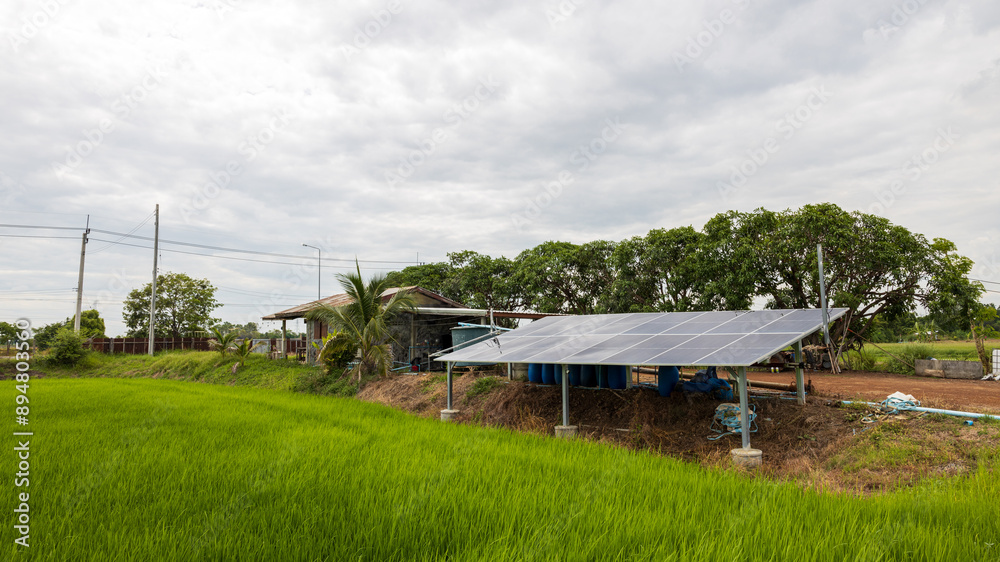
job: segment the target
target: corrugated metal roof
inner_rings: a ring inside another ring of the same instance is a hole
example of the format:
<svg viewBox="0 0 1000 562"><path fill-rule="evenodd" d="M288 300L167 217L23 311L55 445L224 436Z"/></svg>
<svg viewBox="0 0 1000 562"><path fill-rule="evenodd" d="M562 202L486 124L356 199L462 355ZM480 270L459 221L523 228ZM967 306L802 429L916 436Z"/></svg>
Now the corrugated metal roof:
<svg viewBox="0 0 1000 562"><path fill-rule="evenodd" d="M304 304L262 317L262 320L282 320L303 318L307 312L322 305L333 307L343 306L352 303L353 299L346 294L342 293ZM404 290L411 294L416 295L421 306L452 308L463 308L462 304L434 292L418 286L410 286L406 287L396 287L388 289L381 295L383 302L387 301L398 292Z"/></svg>

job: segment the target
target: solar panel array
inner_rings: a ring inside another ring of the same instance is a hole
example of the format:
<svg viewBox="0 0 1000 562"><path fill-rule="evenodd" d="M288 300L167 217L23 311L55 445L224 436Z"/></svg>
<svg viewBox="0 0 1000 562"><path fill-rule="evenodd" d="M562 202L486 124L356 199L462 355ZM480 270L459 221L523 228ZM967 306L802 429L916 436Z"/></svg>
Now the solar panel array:
<svg viewBox="0 0 1000 562"><path fill-rule="evenodd" d="M440 356L437 361L628 365L728 366L749 366L763 360L820 329L824 323L820 309L796 309L791 310L733 311L617 314L547 317L498 336ZM847 308L828 309L831 322L847 313Z"/></svg>

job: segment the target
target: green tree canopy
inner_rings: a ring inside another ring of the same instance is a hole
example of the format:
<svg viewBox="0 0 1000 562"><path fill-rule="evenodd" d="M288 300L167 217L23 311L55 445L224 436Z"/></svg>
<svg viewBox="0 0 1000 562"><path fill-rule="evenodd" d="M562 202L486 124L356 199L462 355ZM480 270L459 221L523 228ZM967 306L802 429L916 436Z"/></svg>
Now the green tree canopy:
<svg viewBox="0 0 1000 562"><path fill-rule="evenodd" d="M220 305L215 298L216 288L206 279L194 279L183 273L165 273L157 276L157 290L155 324L155 329L158 336L171 337L188 337L202 331L201 327L215 324L219 320L211 317L212 312ZM123 317L128 330L128 337L148 337L151 290L151 283L147 283L143 288L131 291L124 303Z"/></svg>
<svg viewBox="0 0 1000 562"><path fill-rule="evenodd" d="M450 266L460 294L464 297L463 303L470 307L500 310L517 310L523 306L525 297L524 292L514 278L518 264L505 257L493 258L487 255L469 251L449 253Z"/></svg>
<svg viewBox="0 0 1000 562"><path fill-rule="evenodd" d="M965 266L964 258L948 255L955 245L939 239L932 244L923 236L891 223L885 218L858 212L849 213L832 204L806 205L798 211L775 212L759 209L751 213L729 212L715 216L705 227L708 238L704 259L711 274L706 290L716 308L746 308L754 298L763 297L768 308L817 308L820 304L816 246L823 244L825 279L829 307L848 307L848 315L838 323L839 336L849 345L866 335L880 315L895 318L913 310L917 305L927 305L943 298L943 293L971 283L959 273Z"/></svg>
<svg viewBox="0 0 1000 562"><path fill-rule="evenodd" d="M81 311L80 330L80 335L84 338L103 338L107 337L105 331L105 322L100 316L99 311L91 310ZM67 321L67 327L72 328L75 324L75 316Z"/></svg>
<svg viewBox="0 0 1000 562"><path fill-rule="evenodd" d="M554 313L588 314L603 312L606 307L602 302L602 296L609 291L614 280L614 273L611 267L611 259L616 243L600 240L581 245L564 242L550 241L518 254L514 280L525 293L524 302L527 307L538 311Z"/></svg>
<svg viewBox="0 0 1000 562"><path fill-rule="evenodd" d="M912 330L920 306L926 308L935 324L947 331L968 330L972 316L978 311L983 286L967 278L973 262L957 253L955 245L944 239L928 239L876 215L845 211L834 204L825 203L784 211L723 212L711 218L699 232L691 226L656 230L617 243L599 240L584 245L551 240L520 253L515 259L497 258L471 251L449 253L449 262L409 268L389 276L393 286L420 285L473 307L581 314L653 311L744 310L762 302L768 308L815 308L820 306L817 245L822 243L828 306L849 308L849 314L835 326L834 335L850 347L865 339L893 339Z"/></svg>
<svg viewBox="0 0 1000 562"><path fill-rule="evenodd" d="M698 265L699 251L705 236L688 226L671 229L653 229L644 237L637 236L621 242L615 248L611 257L614 276L606 310L620 312L670 312L696 310L702 303L705 280Z"/></svg>
<svg viewBox="0 0 1000 562"><path fill-rule="evenodd" d="M389 287L419 286L461 303L467 303L470 296L463 292L456 272L450 263L437 262L407 267L400 271L395 271L387 274L386 281Z"/></svg>
<svg viewBox="0 0 1000 562"><path fill-rule="evenodd" d="M59 331L64 328L73 329L75 321L75 314L73 317L46 325L34 331L33 343L43 350L52 346ZM107 337L105 333L105 323L97 310L81 311L81 324L80 337L85 339L92 338L102 338Z"/></svg>
<svg viewBox="0 0 1000 562"><path fill-rule="evenodd" d="M14 324L0 321L0 345L6 345L7 349L18 339L18 335L20 331Z"/></svg>

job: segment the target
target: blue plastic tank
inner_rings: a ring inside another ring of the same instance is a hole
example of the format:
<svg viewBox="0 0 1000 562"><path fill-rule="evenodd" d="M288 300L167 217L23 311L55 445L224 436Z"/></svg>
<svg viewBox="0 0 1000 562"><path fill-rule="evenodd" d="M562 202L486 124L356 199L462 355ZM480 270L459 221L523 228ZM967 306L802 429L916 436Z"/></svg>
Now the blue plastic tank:
<svg viewBox="0 0 1000 562"><path fill-rule="evenodd" d="M542 364L542 384L549 385L555 385L555 369L556 365L552 364Z"/></svg>
<svg viewBox="0 0 1000 562"><path fill-rule="evenodd" d="M562 381L563 365L559 364L554 364L554 381L556 385L561 385Z"/></svg>
<svg viewBox="0 0 1000 562"><path fill-rule="evenodd" d="M611 365L607 367L608 371L608 384L611 389L625 389L627 386L627 366L621 365Z"/></svg>
<svg viewBox="0 0 1000 562"><path fill-rule="evenodd" d="M528 366L528 380L533 383L540 384L542 381L542 364L536 363L530 363Z"/></svg>
<svg viewBox="0 0 1000 562"><path fill-rule="evenodd" d="M587 387L595 387L598 385L596 369L594 365L581 365L580 374L580 386Z"/></svg>
<svg viewBox="0 0 1000 562"><path fill-rule="evenodd" d="M602 365L598 365L594 368L596 368L599 385L598 384L599 388L604 389L609 389L608 372L608 366Z"/></svg>
<svg viewBox="0 0 1000 562"><path fill-rule="evenodd" d="M658 389L660 396L669 397L671 393L679 381L680 375L678 367L674 366L660 366L658 372Z"/></svg>
<svg viewBox="0 0 1000 562"><path fill-rule="evenodd" d="M569 384L573 386L580 386L581 382L581 365L569 365Z"/></svg>

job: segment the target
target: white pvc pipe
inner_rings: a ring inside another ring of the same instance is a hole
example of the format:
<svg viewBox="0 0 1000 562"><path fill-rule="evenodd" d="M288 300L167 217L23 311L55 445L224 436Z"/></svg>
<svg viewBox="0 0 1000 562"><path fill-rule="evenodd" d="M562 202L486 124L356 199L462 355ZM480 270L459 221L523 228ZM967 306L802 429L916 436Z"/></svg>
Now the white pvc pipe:
<svg viewBox="0 0 1000 562"><path fill-rule="evenodd" d="M1000 420L1000 416L995 415L940 409L912 406L904 406L894 408L901 411L912 411L930 413L936 413L960 417L965 417L977 419L986 418ZM841 401L845 404L865 404L877 407L882 405L880 403L851 401Z"/></svg>

